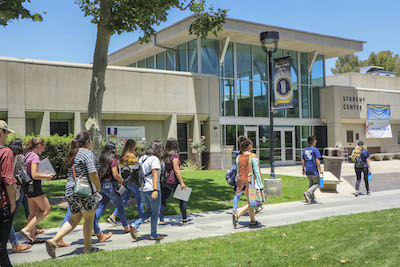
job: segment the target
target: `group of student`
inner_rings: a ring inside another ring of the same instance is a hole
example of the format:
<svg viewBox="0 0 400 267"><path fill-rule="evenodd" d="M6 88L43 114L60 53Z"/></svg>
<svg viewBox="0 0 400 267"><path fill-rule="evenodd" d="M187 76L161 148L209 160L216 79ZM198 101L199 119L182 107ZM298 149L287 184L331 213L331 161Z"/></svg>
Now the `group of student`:
<svg viewBox="0 0 400 267"><path fill-rule="evenodd" d="M63 237L69 233L84 219L83 229L84 245L83 253L90 253L99 250L91 246L91 236L96 235L99 242L104 242L112 237L112 233L102 233L99 224L99 220L111 200L117 208L107 221L116 226L118 216L126 233L130 233L133 239L137 239L140 225L151 218L151 227L150 240L164 239L157 232L157 224L165 225L164 214L170 194L176 190L178 183L183 191L186 187L180 172L179 149L179 142L174 138L168 139L165 146L159 141L153 141L142 156L138 157L134 154L136 143L133 139L127 140L119 157L117 155L116 145L108 142L104 147L97 162L92 150L92 140L88 131L81 132L73 139L65 161L65 166L68 171L65 189L65 198L68 203L67 212L60 229L54 237L47 240L37 237L44 230L36 228L37 224L49 215L51 211L50 203L42 189L41 180L52 180L54 175L44 175L38 172L38 166L40 162L40 155L45 149L45 141L39 137L30 139L27 144L27 151L26 155L22 139L15 139L10 142L9 147L5 147L8 134L15 132L8 128L7 123L0 120L0 172L1 176L0 223L1 246L0 261L0 266L11 266L7 251L7 242L10 238L14 254L29 249L33 245L39 243L46 243L46 250L51 257L56 258L56 247L71 246L63 241ZM140 187L136 184L124 181L119 171L121 167L136 164L140 164L144 174L144 183ZM21 203L24 203L27 225L21 229L21 234L28 240L28 244L20 244L11 223ZM125 208L132 194L136 200L139 217L132 226L128 224ZM92 189L92 194L85 196L75 194L74 187L78 179L88 181ZM31 183L17 186L17 177L21 169L21 165L25 167L27 173L32 179ZM183 224L192 220L187 217L186 207L188 203L179 199ZM161 165L164 165L167 176L163 183L160 183ZM121 193L121 187L126 187L125 193Z"/></svg>

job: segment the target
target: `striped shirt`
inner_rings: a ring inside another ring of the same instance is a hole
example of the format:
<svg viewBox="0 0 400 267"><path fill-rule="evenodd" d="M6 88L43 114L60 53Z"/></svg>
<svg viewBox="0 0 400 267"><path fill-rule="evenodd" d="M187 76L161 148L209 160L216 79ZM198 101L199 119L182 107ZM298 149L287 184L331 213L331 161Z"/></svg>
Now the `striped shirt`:
<svg viewBox="0 0 400 267"><path fill-rule="evenodd" d="M80 149L77 154L75 158L73 166L74 166L77 178L84 178L89 179L89 174L92 173L97 173L96 164L96 160L94 155L91 150L85 149ZM72 167L68 168L67 182L65 188L65 197L71 197L73 194L73 189L75 182L75 180L73 174Z"/></svg>

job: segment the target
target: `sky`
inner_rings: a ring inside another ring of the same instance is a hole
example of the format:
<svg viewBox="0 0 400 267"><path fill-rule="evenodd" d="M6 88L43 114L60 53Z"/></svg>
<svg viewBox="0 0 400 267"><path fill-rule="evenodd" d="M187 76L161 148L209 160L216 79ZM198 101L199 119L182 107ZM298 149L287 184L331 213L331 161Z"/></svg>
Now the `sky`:
<svg viewBox="0 0 400 267"><path fill-rule="evenodd" d="M315 0L245 0L207 0L207 4L211 4L216 8L229 9L228 17L299 30L364 41L364 51L357 54L362 60L367 59L370 53L385 50L390 50L396 54L400 54L400 21L399 16L400 0L337 0L333 1ZM5 27L0 27L0 56L69 62L86 63L92 62L97 32L96 25L92 24L90 17L85 17L74 0L33 0L25 5L29 10L43 14L44 22L33 22L29 20L14 20ZM138 40L141 32L131 32L113 36L110 41L109 54ZM154 28L160 30L190 15L188 11L173 10L169 13L167 21ZM326 76L332 75L330 68L334 66L336 58L326 60Z"/></svg>

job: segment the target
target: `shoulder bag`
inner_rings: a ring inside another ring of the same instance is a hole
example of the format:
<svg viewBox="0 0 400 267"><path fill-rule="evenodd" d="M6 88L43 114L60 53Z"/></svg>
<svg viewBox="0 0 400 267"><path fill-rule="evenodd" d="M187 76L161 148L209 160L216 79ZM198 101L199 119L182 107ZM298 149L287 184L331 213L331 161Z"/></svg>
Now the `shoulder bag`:
<svg viewBox="0 0 400 267"><path fill-rule="evenodd" d="M87 197L91 196L93 193L91 184L89 179L85 178L81 178L83 174L79 177L77 179L74 166L72 166L73 175L75 182L73 190L73 194L76 196Z"/></svg>

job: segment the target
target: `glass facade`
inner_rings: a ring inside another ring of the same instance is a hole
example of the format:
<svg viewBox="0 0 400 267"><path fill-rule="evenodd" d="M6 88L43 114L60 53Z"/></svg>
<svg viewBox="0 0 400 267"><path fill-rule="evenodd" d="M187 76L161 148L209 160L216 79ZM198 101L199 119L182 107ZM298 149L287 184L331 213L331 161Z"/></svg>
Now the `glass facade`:
<svg viewBox="0 0 400 267"><path fill-rule="evenodd" d="M198 72L198 52L197 39L194 40L189 42L188 45L188 71L191 72Z"/></svg>
<svg viewBox="0 0 400 267"><path fill-rule="evenodd" d="M219 41L217 40L202 39L201 42L201 55L202 69L202 73L209 74L218 75L219 63Z"/></svg>
<svg viewBox="0 0 400 267"><path fill-rule="evenodd" d="M184 44L177 47L178 53L178 57L179 63L177 69L179 71L188 71L187 54L188 56L187 49L187 44Z"/></svg>
<svg viewBox="0 0 400 267"><path fill-rule="evenodd" d="M165 70L166 60L165 62L166 58L166 53L165 51L156 55L156 68L159 69Z"/></svg>

